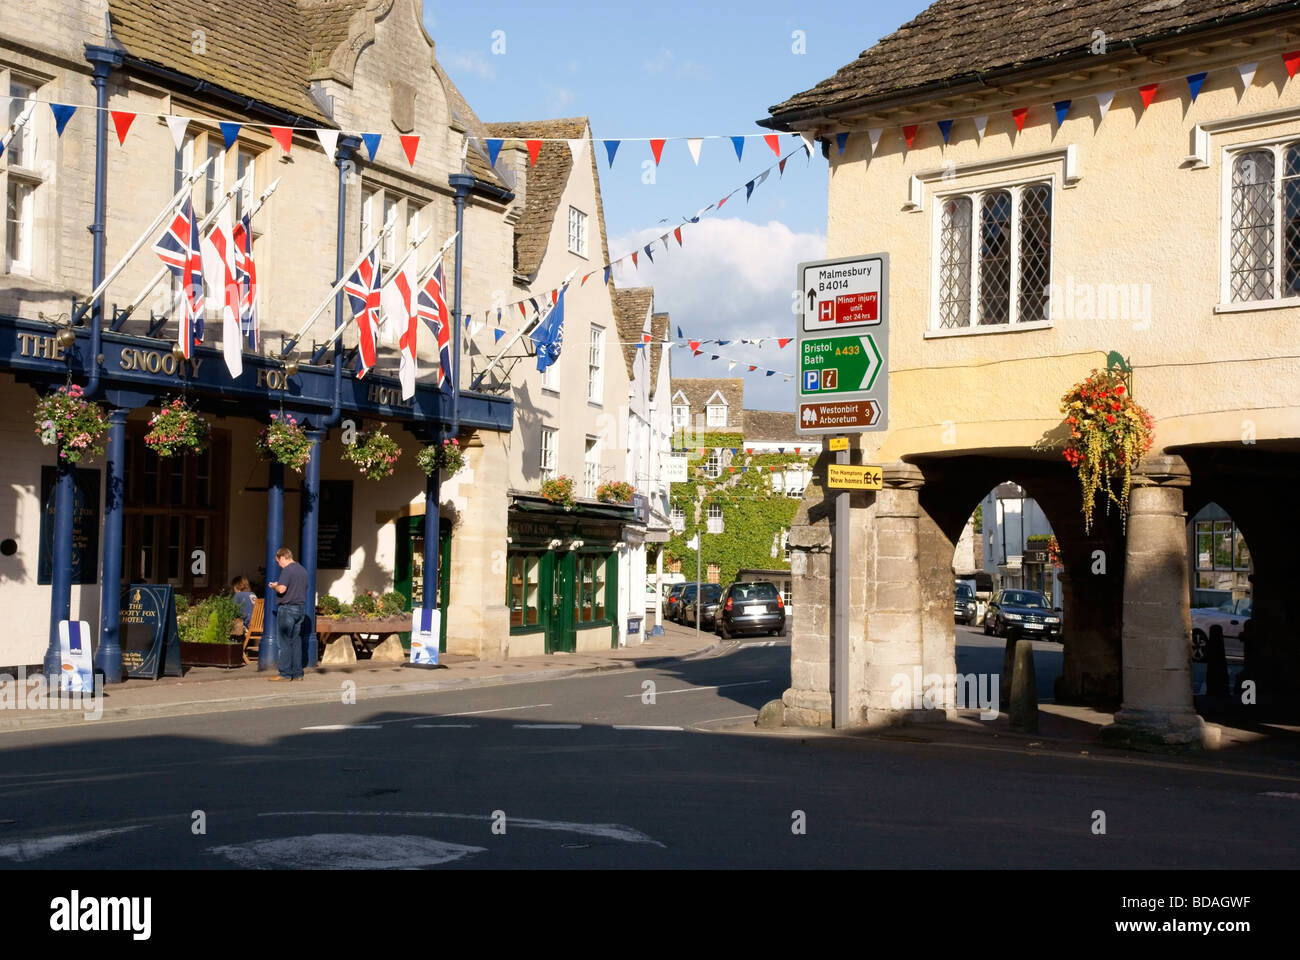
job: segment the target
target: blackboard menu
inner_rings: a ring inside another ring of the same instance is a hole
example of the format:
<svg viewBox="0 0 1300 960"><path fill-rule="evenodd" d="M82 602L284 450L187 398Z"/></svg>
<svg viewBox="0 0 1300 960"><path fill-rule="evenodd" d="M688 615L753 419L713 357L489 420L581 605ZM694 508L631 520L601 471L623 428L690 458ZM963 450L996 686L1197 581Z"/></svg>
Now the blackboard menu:
<svg viewBox="0 0 1300 960"><path fill-rule="evenodd" d="M319 497L317 562L317 569L349 569L352 538L353 482L349 480L321 481Z"/></svg>
<svg viewBox="0 0 1300 960"><path fill-rule="evenodd" d="M160 676L181 676L180 647L173 589L170 585L132 584L123 595L120 606L120 639L124 672L127 677L156 679Z"/></svg>
<svg viewBox="0 0 1300 960"><path fill-rule="evenodd" d="M75 469L74 474L74 495L72 557L72 584L93 584L98 582L99 539L100 535L100 495L101 473L95 469ZM47 585L51 583L55 509L55 487L57 480L57 467L45 465L41 470L41 500L42 506L38 560L38 584Z"/></svg>

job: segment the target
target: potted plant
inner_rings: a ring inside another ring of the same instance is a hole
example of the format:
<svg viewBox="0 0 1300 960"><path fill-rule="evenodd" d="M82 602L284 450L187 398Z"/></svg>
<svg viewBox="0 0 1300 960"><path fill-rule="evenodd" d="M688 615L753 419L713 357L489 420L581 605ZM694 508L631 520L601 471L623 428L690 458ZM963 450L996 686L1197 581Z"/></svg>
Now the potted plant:
<svg viewBox="0 0 1300 960"><path fill-rule="evenodd" d="M345 446L343 454L344 459L356 465L363 476L370 480L379 481L387 478L393 474L395 466L401 454L401 449L398 443L383 430L385 424L381 423L377 429L358 433L353 443Z"/></svg>
<svg viewBox="0 0 1300 960"><path fill-rule="evenodd" d="M1133 467L1152 446L1154 422L1150 414L1133 400L1118 372L1093 370L1089 377L1072 388L1062 399L1061 412L1066 414L1065 423L1071 431L1063 452L1066 461L1078 471L1081 487L1085 532L1090 531L1096 498L1099 491L1104 491L1108 504L1113 501L1119 509L1122 519L1126 519Z"/></svg>
<svg viewBox="0 0 1300 960"><path fill-rule="evenodd" d="M243 621L239 605L230 594L217 594L198 603L186 606L183 613L178 613L178 629L180 634L181 660L183 666L215 666L229 669L243 666Z"/></svg>
<svg viewBox="0 0 1300 960"><path fill-rule="evenodd" d="M46 395L38 401L35 411L35 431L43 444L56 446L60 461L75 465L82 459L102 455L105 449L104 436L108 429L109 422L103 407L85 399L82 387L70 383Z"/></svg>
<svg viewBox="0 0 1300 960"><path fill-rule="evenodd" d="M149 423L150 429L144 438L144 443L160 457L168 457L188 453L200 453L207 447L210 431L210 425L180 397L176 398L151 417Z"/></svg>
<svg viewBox="0 0 1300 960"><path fill-rule="evenodd" d="M631 485L622 481L610 481L597 486L596 495L597 499L603 502L618 503L628 503L632 501L634 492Z"/></svg>
<svg viewBox="0 0 1300 960"><path fill-rule="evenodd" d="M454 476L465 464L464 452L455 438L450 438L439 444L433 444L423 447L417 455L417 464L427 475L431 475L435 469L441 469L449 477Z"/></svg>
<svg viewBox="0 0 1300 960"><path fill-rule="evenodd" d="M565 475L545 480L541 486L541 495L551 502L560 504L567 510L571 510L576 502L574 494L574 483L573 479Z"/></svg>
<svg viewBox="0 0 1300 960"><path fill-rule="evenodd" d="M259 434L256 442L258 448L266 458L272 459L300 473L306 468L311 456L311 441L302 425L291 415L280 416L272 412L270 422Z"/></svg>
<svg viewBox="0 0 1300 960"><path fill-rule="evenodd" d="M1056 536L1053 534L1048 538L1047 547L1049 561L1057 570L1062 569L1063 565L1060 554L1060 546Z"/></svg>

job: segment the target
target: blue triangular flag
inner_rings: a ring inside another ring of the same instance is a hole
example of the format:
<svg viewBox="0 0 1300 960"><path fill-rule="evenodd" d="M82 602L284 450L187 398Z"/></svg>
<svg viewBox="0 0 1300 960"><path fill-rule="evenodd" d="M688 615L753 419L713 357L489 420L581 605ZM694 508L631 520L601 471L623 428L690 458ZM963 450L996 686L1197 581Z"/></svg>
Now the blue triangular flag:
<svg viewBox="0 0 1300 960"><path fill-rule="evenodd" d="M741 159L745 142L745 136L732 136L731 139L737 155L738 161Z"/></svg>
<svg viewBox="0 0 1300 960"><path fill-rule="evenodd" d="M2 142L0 142L0 157L2 157L5 148L5 144Z"/></svg>
<svg viewBox="0 0 1300 960"><path fill-rule="evenodd" d="M605 140L604 143L607 150L608 161L608 165L612 167L616 153L621 141L615 140Z"/></svg>
<svg viewBox="0 0 1300 960"><path fill-rule="evenodd" d="M768 370L765 375L769 377L774 375L776 371L772 370Z"/></svg>
<svg viewBox="0 0 1300 960"><path fill-rule="evenodd" d="M849 134L848 132L842 132L836 134L835 138L838 149L838 153L842 155L844 151ZM952 121L947 121L950 126Z"/></svg>
<svg viewBox="0 0 1300 960"><path fill-rule="evenodd" d="M723 346L727 345L731 342L728 340L718 340L718 345Z"/></svg>
<svg viewBox="0 0 1300 960"><path fill-rule="evenodd" d="M221 131L224 142L224 147L227 151L234 145L237 140L241 124L230 122L219 122L219 127Z"/></svg>
<svg viewBox="0 0 1300 960"><path fill-rule="evenodd" d="M653 257L650 249L651 245L647 244L643 249L648 259L653 263Z"/></svg>
<svg viewBox="0 0 1300 960"><path fill-rule="evenodd" d="M678 339L684 339L682 331L680 325L678 325L677 330L677 335Z"/></svg>
<svg viewBox="0 0 1300 960"><path fill-rule="evenodd" d="M1067 114L1072 101L1070 100L1064 100L1054 103L1054 107L1057 119L1058 127L1062 124Z"/></svg>
<svg viewBox="0 0 1300 960"><path fill-rule="evenodd" d="M55 103L51 103L50 106L56 122L56 131L58 136L61 136L69 120L75 112L76 107L68 105Z"/></svg>
<svg viewBox="0 0 1300 960"><path fill-rule="evenodd" d="M497 328L494 331L494 342L498 342L504 334L505 332L503 329Z"/></svg>
<svg viewBox="0 0 1300 960"><path fill-rule="evenodd" d="M945 145L949 143L951 129L954 121L951 119L947 119L936 122L941 132Z"/></svg>
<svg viewBox="0 0 1300 960"><path fill-rule="evenodd" d="M1185 77L1191 94L1192 101L1195 102L1199 94L1201 88L1207 76L1205 71Z"/></svg>
<svg viewBox="0 0 1300 960"><path fill-rule="evenodd" d="M604 283L607 284L610 282L612 267L612 265L606 265L604 269Z"/></svg>
<svg viewBox="0 0 1300 960"><path fill-rule="evenodd" d="M739 451L739 448L732 447L731 450L733 456L738 455Z"/></svg>
<svg viewBox="0 0 1300 960"><path fill-rule="evenodd" d="M504 141L501 139L487 139L486 141L490 164L494 168Z"/></svg>
<svg viewBox="0 0 1300 960"><path fill-rule="evenodd" d="M748 201L752 193L755 186L755 181L751 180L745 184L746 190L746 201Z"/></svg>
<svg viewBox="0 0 1300 960"><path fill-rule="evenodd" d="M643 342L639 343L634 344L635 348L639 350L646 346L647 345Z"/></svg>
<svg viewBox="0 0 1300 960"><path fill-rule="evenodd" d="M376 133L363 133L362 138L364 142L371 161L373 162L375 158L381 137L381 135Z"/></svg>
<svg viewBox="0 0 1300 960"><path fill-rule="evenodd" d="M784 454L785 449L784 447L780 447L779 446L778 451L780 454Z"/></svg>
<svg viewBox="0 0 1300 960"><path fill-rule="evenodd" d="M710 360L714 361L718 360L720 358L719 355L713 354L715 355L711 355Z"/></svg>

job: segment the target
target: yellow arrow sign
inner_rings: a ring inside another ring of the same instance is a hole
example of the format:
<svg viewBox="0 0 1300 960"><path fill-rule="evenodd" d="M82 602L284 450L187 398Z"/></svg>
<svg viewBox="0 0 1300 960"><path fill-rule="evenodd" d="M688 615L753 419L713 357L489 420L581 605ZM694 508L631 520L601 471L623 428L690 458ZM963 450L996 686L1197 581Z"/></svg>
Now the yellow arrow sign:
<svg viewBox="0 0 1300 960"><path fill-rule="evenodd" d="M833 489L868 490L883 490L883 475L881 466L863 465L844 465L828 464L827 487Z"/></svg>

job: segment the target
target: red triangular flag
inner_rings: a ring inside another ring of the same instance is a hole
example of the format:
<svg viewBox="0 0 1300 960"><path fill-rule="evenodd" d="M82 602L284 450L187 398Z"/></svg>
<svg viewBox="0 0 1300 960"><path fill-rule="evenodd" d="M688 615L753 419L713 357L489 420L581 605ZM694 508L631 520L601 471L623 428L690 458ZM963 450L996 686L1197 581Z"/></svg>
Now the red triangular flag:
<svg viewBox="0 0 1300 960"><path fill-rule="evenodd" d="M748 455L752 455L753 453L753 448L747 448L747 451L746 451Z"/></svg>
<svg viewBox="0 0 1300 960"><path fill-rule="evenodd" d="M551 294L552 306L555 306L558 298L558 289L552 289Z"/></svg>
<svg viewBox="0 0 1300 960"><path fill-rule="evenodd" d="M907 145L909 149L912 147L914 139L919 129L919 125L913 124L902 127Z"/></svg>
<svg viewBox="0 0 1300 960"><path fill-rule="evenodd" d="M797 446L796 445L795 450L797 456L800 452L801 448Z"/></svg>
<svg viewBox="0 0 1300 960"><path fill-rule="evenodd" d="M749 365L748 369L751 373L752 372L756 370L756 365Z"/></svg>
<svg viewBox="0 0 1300 960"><path fill-rule="evenodd" d="M519 308L521 313L521 317L527 318L526 308L524 302L521 301L516 304Z"/></svg>
<svg viewBox="0 0 1300 960"><path fill-rule="evenodd" d="M1023 131L1027 117L1028 108L1017 108L1012 111L1013 119L1018 131Z"/></svg>
<svg viewBox="0 0 1300 960"><path fill-rule="evenodd" d="M594 271L583 276L580 286L584 285L589 277L594 274Z"/></svg>
<svg viewBox="0 0 1300 960"><path fill-rule="evenodd" d="M651 139L650 142L651 149L654 157L656 166L659 164L663 148L665 143L665 139Z"/></svg>
<svg viewBox="0 0 1300 960"><path fill-rule="evenodd" d="M770 468L770 472L775 472L776 468L776 465L770 465L769 470Z"/></svg>
<svg viewBox="0 0 1300 960"><path fill-rule="evenodd" d="M783 348L794 338L778 338L779 348Z"/></svg>
<svg viewBox="0 0 1300 960"><path fill-rule="evenodd" d="M123 111L110 111L119 141L119 145L122 145L129 129L136 116L135 113Z"/></svg>
<svg viewBox="0 0 1300 960"><path fill-rule="evenodd" d="M420 141L420 135L401 135L399 138L403 149L408 159L409 165L413 166L416 154Z"/></svg>
<svg viewBox="0 0 1300 960"><path fill-rule="evenodd" d="M693 353L693 356L698 356L702 354L701 350L696 349Z"/></svg>
<svg viewBox="0 0 1300 960"><path fill-rule="evenodd" d="M674 235L680 248L682 244L681 231L681 227L677 227L674 231Z"/></svg>
<svg viewBox="0 0 1300 960"><path fill-rule="evenodd" d="M694 351L698 351L700 345L700 341L689 341L690 348Z"/></svg>
<svg viewBox="0 0 1300 960"><path fill-rule="evenodd" d="M1300 50L1282 54L1283 60L1289 76L1293 78L1300 67Z"/></svg>
<svg viewBox="0 0 1300 960"><path fill-rule="evenodd" d="M530 139L525 141L529 153L531 165L535 165L537 161L542 142L537 139Z"/></svg>
<svg viewBox="0 0 1300 960"><path fill-rule="evenodd" d="M788 158L783 158L779 164L779 174L783 175L784 168L786 164L786 159Z"/></svg>
<svg viewBox="0 0 1300 960"><path fill-rule="evenodd" d="M643 343L650 343L652 338L651 333L643 333Z"/></svg>
<svg viewBox="0 0 1300 960"><path fill-rule="evenodd" d="M780 156L779 136L776 134L764 135L764 139L767 144L773 151L776 156Z"/></svg>
<svg viewBox="0 0 1300 960"><path fill-rule="evenodd" d="M721 210L721 208L729 198L729 196L721 199L717 204L717 209Z"/></svg>
<svg viewBox="0 0 1300 960"><path fill-rule="evenodd" d="M1144 109L1149 107L1154 98L1159 83L1151 83L1139 87L1139 92L1144 105Z"/></svg>
<svg viewBox="0 0 1300 960"><path fill-rule="evenodd" d="M729 468L730 473L734 474L736 469L734 465L730 465Z"/></svg>
<svg viewBox="0 0 1300 960"><path fill-rule="evenodd" d="M632 261L634 265L634 268L637 267L638 255L637 251L631 254Z"/></svg>
<svg viewBox="0 0 1300 960"><path fill-rule="evenodd" d="M270 126L270 132L276 142L286 154L290 154L292 143L293 131L291 127L277 126Z"/></svg>

